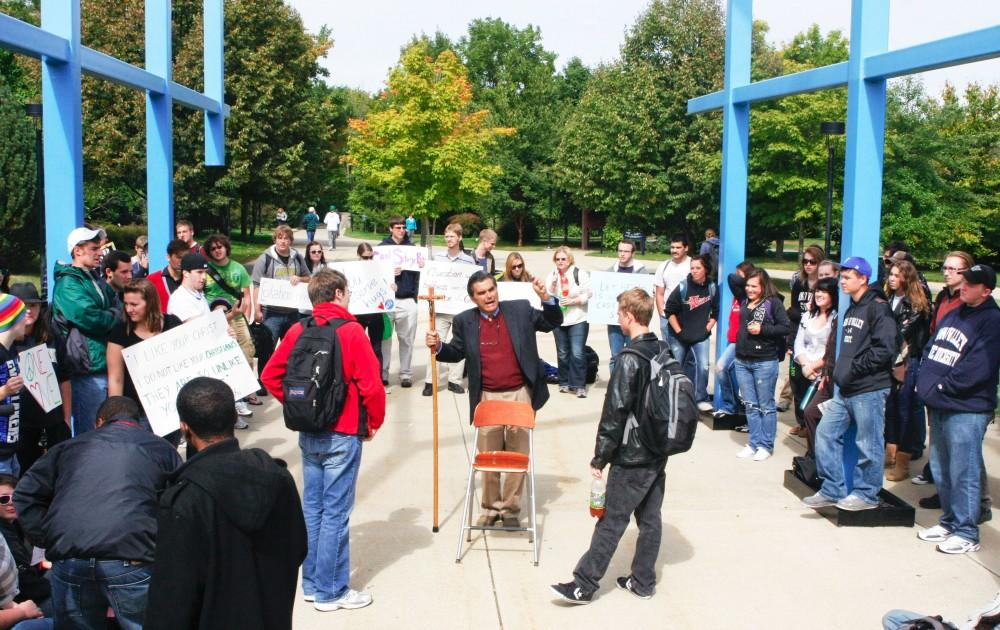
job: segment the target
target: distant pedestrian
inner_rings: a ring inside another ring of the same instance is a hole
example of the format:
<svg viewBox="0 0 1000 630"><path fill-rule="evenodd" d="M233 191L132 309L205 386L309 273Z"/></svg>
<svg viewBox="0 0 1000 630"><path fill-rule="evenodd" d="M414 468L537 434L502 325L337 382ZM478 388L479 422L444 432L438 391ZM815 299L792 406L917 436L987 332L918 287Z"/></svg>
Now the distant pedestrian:
<svg viewBox="0 0 1000 630"><path fill-rule="evenodd" d="M330 247L331 251L336 249L336 240L338 237L340 232L341 220L340 214L335 205L331 205L327 213L324 218L324 224L326 225Z"/></svg>
<svg viewBox="0 0 1000 630"><path fill-rule="evenodd" d="M315 234L320 221L320 219L314 207L310 206L302 219L302 227L306 230L307 243L315 241Z"/></svg>

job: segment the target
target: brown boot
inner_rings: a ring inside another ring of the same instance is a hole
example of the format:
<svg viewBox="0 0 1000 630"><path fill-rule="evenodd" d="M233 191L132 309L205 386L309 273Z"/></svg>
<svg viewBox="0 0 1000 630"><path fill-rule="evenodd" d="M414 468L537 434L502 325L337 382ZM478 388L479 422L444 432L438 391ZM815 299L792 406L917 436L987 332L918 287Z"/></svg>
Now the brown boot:
<svg viewBox="0 0 1000 630"><path fill-rule="evenodd" d="M909 465L911 458L911 454L901 451L897 451L895 459L895 464L894 468L886 473L886 480L897 482L909 478Z"/></svg>
<svg viewBox="0 0 1000 630"><path fill-rule="evenodd" d="M895 465L897 450L897 445L893 444L887 443L885 447L884 468L893 468Z"/></svg>

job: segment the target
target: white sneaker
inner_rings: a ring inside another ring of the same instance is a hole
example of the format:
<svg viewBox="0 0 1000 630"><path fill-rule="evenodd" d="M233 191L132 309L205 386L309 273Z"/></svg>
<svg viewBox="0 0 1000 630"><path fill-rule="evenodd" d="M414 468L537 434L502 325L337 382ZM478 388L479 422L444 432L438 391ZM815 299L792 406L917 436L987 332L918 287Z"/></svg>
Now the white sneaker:
<svg viewBox="0 0 1000 630"><path fill-rule="evenodd" d="M251 416L253 413L249 408L248 404L244 401L240 400L235 402L235 407L236 411L239 416Z"/></svg>
<svg viewBox="0 0 1000 630"><path fill-rule="evenodd" d="M355 609L364 607L370 605L373 601L372 596L366 592L350 589L344 595L337 599L329 602L314 602L315 609L323 612L334 611L340 609Z"/></svg>
<svg viewBox="0 0 1000 630"><path fill-rule="evenodd" d="M928 542L944 542L951 536L952 532L940 525L936 525L918 532L917 536L921 540Z"/></svg>
<svg viewBox="0 0 1000 630"><path fill-rule="evenodd" d="M236 422L234 426L235 429L239 429L241 430L248 429L250 425L246 421L239 417L238 417Z"/></svg>
<svg viewBox="0 0 1000 630"><path fill-rule="evenodd" d="M739 458L746 458L754 456L756 451L750 445L746 445L735 455Z"/></svg>
<svg viewBox="0 0 1000 630"><path fill-rule="evenodd" d="M703 401L696 404L699 411L704 412L711 412L713 409L712 404L707 401Z"/></svg>
<svg viewBox="0 0 1000 630"><path fill-rule="evenodd" d="M753 461L763 461L767 459L771 456L770 452L763 448L758 448L756 452L753 456Z"/></svg>
<svg viewBox="0 0 1000 630"><path fill-rule="evenodd" d="M980 550L980 545L957 535L952 535L945 541L938 544L937 547L938 551L949 554L962 554L972 552L976 552Z"/></svg>

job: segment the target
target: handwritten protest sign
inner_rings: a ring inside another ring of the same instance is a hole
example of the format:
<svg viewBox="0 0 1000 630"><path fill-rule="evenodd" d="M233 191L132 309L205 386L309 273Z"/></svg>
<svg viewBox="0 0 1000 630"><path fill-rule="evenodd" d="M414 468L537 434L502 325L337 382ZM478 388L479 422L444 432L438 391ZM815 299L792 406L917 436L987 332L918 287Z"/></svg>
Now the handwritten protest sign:
<svg viewBox="0 0 1000 630"><path fill-rule="evenodd" d="M391 269L400 268L404 270L421 271L429 258L426 247L394 245L379 245L374 248L374 260L386 265Z"/></svg>
<svg viewBox="0 0 1000 630"><path fill-rule="evenodd" d="M308 282L300 282L293 287L289 281L276 279L262 278L260 282L259 303L263 306L273 306L312 311L312 304L308 296Z"/></svg>
<svg viewBox="0 0 1000 630"><path fill-rule="evenodd" d="M592 294L588 302L588 312L587 321L592 324L603 324L618 325L617 313L618 309L617 296L626 290L638 287L653 295L653 275L640 273L591 272L590 277Z"/></svg>
<svg viewBox="0 0 1000 630"><path fill-rule="evenodd" d="M21 352L19 356L20 373L24 380L24 386L38 403L45 413L62 404L62 399L49 348L43 344Z"/></svg>
<svg viewBox="0 0 1000 630"><path fill-rule="evenodd" d="M440 261L428 261L422 270L420 276L419 295L426 295L428 287L433 287L436 294L444 295L445 299L437 302L435 307L438 314L457 314L473 306L471 299L468 295L467 288L468 278L477 271L481 270L480 266L466 263L456 263Z"/></svg>
<svg viewBox="0 0 1000 630"><path fill-rule="evenodd" d="M344 274L348 281L348 286L351 294L350 298L349 311L353 314L366 314L392 311L395 307L395 293L391 287L393 280L392 269L375 261L349 261L345 262L328 263L328 267Z"/></svg>
<svg viewBox="0 0 1000 630"><path fill-rule="evenodd" d="M234 401L255 392L259 385L236 340L228 335L225 317L220 310L192 319L182 325L123 350L125 363L154 432L158 435L163 436L179 428L179 419L176 407L176 398L181 386L196 377L207 376L225 381L234 391Z"/></svg>
<svg viewBox="0 0 1000 630"><path fill-rule="evenodd" d="M529 301L533 308L541 310L542 307L540 299L533 289L532 283L528 282L497 282L498 292L500 301L508 301L512 300L525 299Z"/></svg>

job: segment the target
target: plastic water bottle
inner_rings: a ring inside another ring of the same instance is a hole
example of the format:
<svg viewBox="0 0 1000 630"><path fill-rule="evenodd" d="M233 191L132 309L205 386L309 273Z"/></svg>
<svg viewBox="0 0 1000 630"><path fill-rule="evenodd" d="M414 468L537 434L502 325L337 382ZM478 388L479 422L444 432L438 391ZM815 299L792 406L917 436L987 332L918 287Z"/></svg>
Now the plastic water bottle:
<svg viewBox="0 0 1000 630"><path fill-rule="evenodd" d="M599 519L603 517L605 513L605 507L606 497L605 484L602 479L594 479L591 487L589 507L591 516Z"/></svg>

